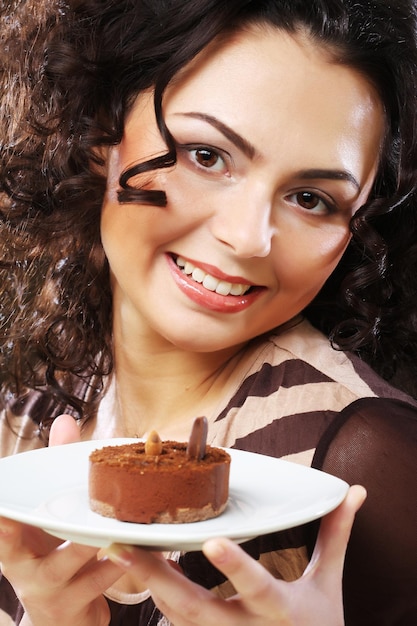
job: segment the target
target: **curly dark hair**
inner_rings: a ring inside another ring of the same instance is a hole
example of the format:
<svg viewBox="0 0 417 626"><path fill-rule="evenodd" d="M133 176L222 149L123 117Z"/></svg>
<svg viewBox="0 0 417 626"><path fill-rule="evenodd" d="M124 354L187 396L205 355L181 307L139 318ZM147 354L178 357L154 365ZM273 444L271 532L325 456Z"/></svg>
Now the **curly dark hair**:
<svg viewBox="0 0 417 626"><path fill-rule="evenodd" d="M29 389L38 389L57 406L57 412L70 405L80 415L87 416L100 395L103 378L112 371L112 313L108 265L100 240L100 213L106 182L101 170L101 148L121 142L126 114L138 93L153 86L156 116L168 150L164 156L131 166L120 178L119 203L141 202L163 206L166 200L163 190L139 190L128 183L138 173L176 164L175 144L163 120L162 105L164 90L177 73L216 37L224 37L250 23L269 24L292 33L302 28L339 63L359 70L377 89L386 113L386 134L377 176L367 203L357 212L351 222L352 240L339 266L305 312L308 318L328 336L336 347L356 352L389 379L404 364L412 366L417 344L415 319L417 238L416 217L417 147L416 123L417 95L416 8L413 0L397 0L394 7L385 0L181 0L8 0L0 11L2 58L0 62L1 105L0 123L1 309L1 381L5 398L21 396ZM93 389L86 406L74 390L81 379Z"/></svg>

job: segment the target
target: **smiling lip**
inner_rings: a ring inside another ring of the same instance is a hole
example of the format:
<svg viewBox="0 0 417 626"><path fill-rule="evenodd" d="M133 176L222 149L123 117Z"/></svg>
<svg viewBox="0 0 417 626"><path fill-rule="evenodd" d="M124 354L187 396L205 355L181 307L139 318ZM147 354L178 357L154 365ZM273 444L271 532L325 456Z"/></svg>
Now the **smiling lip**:
<svg viewBox="0 0 417 626"><path fill-rule="evenodd" d="M169 266L176 284L185 295L201 307L220 313L233 313L241 311L250 306L266 288L254 285L243 278L229 276L206 264L197 264L184 258L171 255L167 255ZM193 267L198 271L190 272ZM210 284L208 289L203 283ZM184 263L189 263L186 269Z"/></svg>

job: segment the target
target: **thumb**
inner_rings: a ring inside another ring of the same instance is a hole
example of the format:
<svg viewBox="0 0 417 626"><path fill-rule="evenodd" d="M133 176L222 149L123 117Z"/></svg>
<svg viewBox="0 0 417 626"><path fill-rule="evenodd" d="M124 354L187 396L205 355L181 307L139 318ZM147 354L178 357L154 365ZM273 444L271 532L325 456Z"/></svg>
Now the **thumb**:
<svg viewBox="0 0 417 626"><path fill-rule="evenodd" d="M52 424L50 431L49 444L51 446L55 446L70 443L75 443L80 441L80 429L75 419L70 414L62 414L56 418Z"/></svg>
<svg viewBox="0 0 417 626"><path fill-rule="evenodd" d="M342 575L345 554L351 530L356 513L363 503L366 497L366 491L362 486L356 485L349 488L347 496L340 506L322 519L319 533L314 551L309 565L303 574L306 575L312 573L317 576L321 577L325 577L330 573L332 577L336 573Z"/></svg>

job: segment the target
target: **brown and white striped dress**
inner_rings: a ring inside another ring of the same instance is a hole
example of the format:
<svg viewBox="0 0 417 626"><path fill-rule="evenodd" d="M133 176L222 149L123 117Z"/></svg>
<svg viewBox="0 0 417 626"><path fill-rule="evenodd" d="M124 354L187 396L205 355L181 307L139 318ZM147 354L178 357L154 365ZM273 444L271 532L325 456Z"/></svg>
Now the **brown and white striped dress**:
<svg viewBox="0 0 417 626"><path fill-rule="evenodd" d="M327 338L304 320L286 330L257 339L246 351L229 381L217 413L209 417L209 439L211 444L256 452L322 468L349 481L364 484L369 492L367 502L358 516L346 562L345 583L346 626L412 626L417 624L417 493L416 465L417 461L417 410L415 401L387 384L357 357L332 349ZM256 538L243 546L253 557L259 559L275 577L292 580L301 575L308 561L308 553L314 543L316 528L314 524ZM40 403L35 399L32 404L26 401L24 414L10 405L2 410L0 428L0 455L4 456L43 446L37 435ZM109 589L108 598L112 613L111 626L155 626L167 623L154 606L147 593L131 597ZM226 597L233 593L231 586L198 552L177 555L187 576ZM21 613L12 589L4 578L0 582L0 626L18 623ZM99 411L93 438L111 435L111 425L101 425ZM390 514L392 501L396 502L396 515Z"/></svg>

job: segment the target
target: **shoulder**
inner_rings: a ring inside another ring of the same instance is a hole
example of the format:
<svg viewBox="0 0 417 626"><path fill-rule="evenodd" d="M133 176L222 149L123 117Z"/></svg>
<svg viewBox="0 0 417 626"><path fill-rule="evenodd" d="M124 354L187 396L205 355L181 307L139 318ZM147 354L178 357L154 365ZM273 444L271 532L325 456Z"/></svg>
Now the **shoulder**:
<svg viewBox="0 0 417 626"><path fill-rule="evenodd" d="M334 348L327 337L304 319L297 325L282 333L273 333L265 340L269 345L264 354L271 365L287 369L291 374L292 384L307 384L317 382L325 382L344 390L350 397L350 402L362 397L383 397L401 400L412 403L414 402L407 394L394 387L380 377L372 368L356 355Z"/></svg>
<svg viewBox="0 0 417 626"><path fill-rule="evenodd" d="M273 333L254 342L243 356L223 399L224 404L211 427L211 432L216 445L233 446L297 460L304 463L310 463L315 447L329 425L340 412L360 398L375 398L379 396L412 402L406 395L390 386L357 358L332 348L327 338L316 330L307 322L303 322L284 333Z"/></svg>
<svg viewBox="0 0 417 626"><path fill-rule="evenodd" d="M415 479L417 471L417 409L407 402L389 398L362 398L348 406L334 419L318 444L312 466L344 479L348 484L361 484L367 489L367 499L356 517L346 558L344 579L346 606L350 610L345 619L347 624L365 624L415 624L417 617L417 603L415 593L417 582L417 569L415 559L417 551L417 508L415 494ZM367 616L363 614L363 606L367 606Z"/></svg>
<svg viewBox="0 0 417 626"><path fill-rule="evenodd" d="M361 398L345 407L340 413L336 415L321 439L316 451L313 466L329 470L330 466L334 467L339 466L338 473L348 471L350 475L349 482L355 482L354 475L356 471L356 480L360 479L358 473L365 462L372 470L374 461L386 460L398 455L398 459L403 459L403 453L410 452L417 462L417 457L415 453L417 444L417 408L412 402L391 398ZM358 459L362 459L362 464L357 464Z"/></svg>

